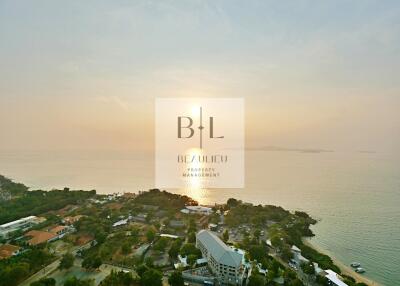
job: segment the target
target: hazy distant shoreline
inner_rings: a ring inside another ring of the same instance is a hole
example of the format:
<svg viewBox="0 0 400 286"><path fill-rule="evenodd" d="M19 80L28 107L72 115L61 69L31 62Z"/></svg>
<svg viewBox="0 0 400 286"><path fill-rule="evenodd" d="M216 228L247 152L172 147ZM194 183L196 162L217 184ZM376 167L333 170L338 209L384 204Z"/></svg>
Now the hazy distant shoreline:
<svg viewBox="0 0 400 286"><path fill-rule="evenodd" d="M261 146L259 147L250 147L246 148L247 150L254 151L274 151L291 152L310 153L329 153L336 152L333 150L322 149L314 148L291 148L275 146Z"/></svg>

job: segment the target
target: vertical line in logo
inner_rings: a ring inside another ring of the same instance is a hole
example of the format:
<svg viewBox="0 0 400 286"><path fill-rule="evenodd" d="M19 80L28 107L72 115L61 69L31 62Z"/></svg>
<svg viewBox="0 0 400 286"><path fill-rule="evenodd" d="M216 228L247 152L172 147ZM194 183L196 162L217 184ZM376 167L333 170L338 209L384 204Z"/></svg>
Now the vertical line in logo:
<svg viewBox="0 0 400 286"><path fill-rule="evenodd" d="M200 127L199 125L200 133L200 149L202 149L202 132L203 128L202 123L202 108L200 105Z"/></svg>

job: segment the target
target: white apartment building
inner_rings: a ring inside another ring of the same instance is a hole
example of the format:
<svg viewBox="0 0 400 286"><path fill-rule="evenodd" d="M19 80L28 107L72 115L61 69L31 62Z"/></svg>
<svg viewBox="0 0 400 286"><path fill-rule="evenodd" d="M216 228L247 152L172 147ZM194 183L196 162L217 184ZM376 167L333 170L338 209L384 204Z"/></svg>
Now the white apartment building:
<svg viewBox="0 0 400 286"><path fill-rule="evenodd" d="M34 224L36 224L40 222L39 218L35 216L29 216L24 218L23 218L10 222L0 225L0 237L4 238L8 238L9 234L15 231L22 229L26 229L30 227Z"/></svg>
<svg viewBox="0 0 400 286"><path fill-rule="evenodd" d="M196 234L196 245L201 251L203 255L207 260L208 264L212 271L216 276L220 283L230 285L242 285L244 270L244 254L229 247L219 238L214 234L207 230L202 230Z"/></svg>

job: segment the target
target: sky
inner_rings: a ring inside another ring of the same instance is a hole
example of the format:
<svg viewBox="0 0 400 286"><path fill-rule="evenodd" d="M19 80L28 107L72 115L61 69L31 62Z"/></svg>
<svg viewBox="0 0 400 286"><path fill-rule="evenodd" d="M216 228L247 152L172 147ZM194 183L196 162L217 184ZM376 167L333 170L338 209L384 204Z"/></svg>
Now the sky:
<svg viewBox="0 0 400 286"><path fill-rule="evenodd" d="M53 1L0 0L0 150L73 150L77 149L120 150L151 150L154 146L154 102L156 97L243 97L246 102L246 145L252 147L277 146L292 148L312 148L349 151L363 150L393 152L400 150L400 3L396 1Z"/></svg>

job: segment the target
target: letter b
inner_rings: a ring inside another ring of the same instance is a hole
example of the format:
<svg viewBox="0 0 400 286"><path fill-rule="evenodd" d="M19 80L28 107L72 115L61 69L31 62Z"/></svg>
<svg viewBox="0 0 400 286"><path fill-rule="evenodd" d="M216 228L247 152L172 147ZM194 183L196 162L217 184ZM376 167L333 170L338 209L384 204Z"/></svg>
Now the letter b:
<svg viewBox="0 0 400 286"><path fill-rule="evenodd" d="M190 127L193 125L193 120L189 117L178 117L178 138L191 138L194 134L194 129ZM186 137L182 137L182 129L185 128L186 128L190 130L190 135ZM187 126L182 127L182 119L188 119L189 123Z"/></svg>

